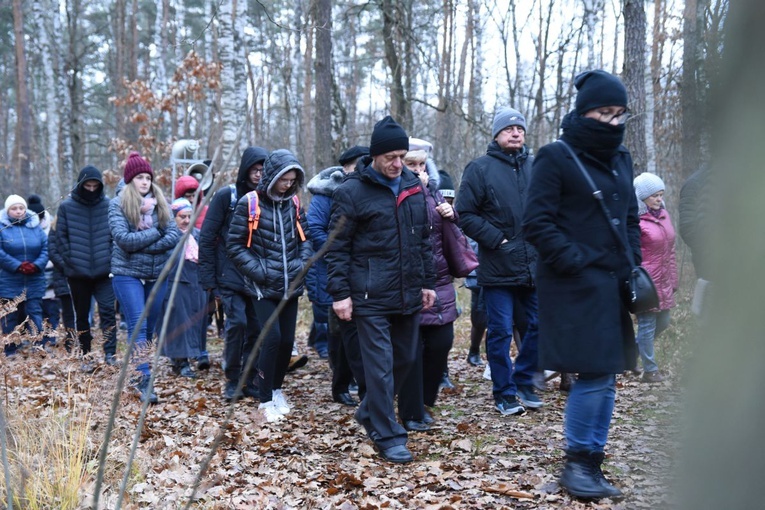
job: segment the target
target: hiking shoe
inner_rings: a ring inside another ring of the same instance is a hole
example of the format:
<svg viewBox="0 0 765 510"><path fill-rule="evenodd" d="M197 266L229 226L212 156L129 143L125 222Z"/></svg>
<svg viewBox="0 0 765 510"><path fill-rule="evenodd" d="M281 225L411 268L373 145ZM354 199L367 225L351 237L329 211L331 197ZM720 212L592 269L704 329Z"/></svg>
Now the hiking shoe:
<svg viewBox="0 0 765 510"><path fill-rule="evenodd" d="M665 378L658 370L656 371L648 372L644 372L642 377L641 382L653 384L654 383L659 383L664 382Z"/></svg>
<svg viewBox="0 0 765 510"><path fill-rule="evenodd" d="M287 372L291 372L300 368L306 365L308 361L308 357L305 355L293 355L290 360Z"/></svg>
<svg viewBox="0 0 765 510"><path fill-rule="evenodd" d="M491 373L490 365L487 363L486 367L483 374L483 379L491 381L492 380Z"/></svg>
<svg viewBox="0 0 765 510"><path fill-rule="evenodd" d="M286 399L283 394L281 389L276 389L272 391L272 401L277 410L280 414L285 415L290 413L290 407Z"/></svg>
<svg viewBox="0 0 765 510"><path fill-rule="evenodd" d="M455 386L450 379L448 373L444 373L441 381L439 385L439 389L441 390L446 389L453 389L456 387Z"/></svg>
<svg viewBox="0 0 765 510"><path fill-rule="evenodd" d="M522 404L519 403L515 395L509 396L503 396L496 402L495 407L502 415L519 415L525 413L525 409Z"/></svg>
<svg viewBox="0 0 765 510"><path fill-rule="evenodd" d="M268 423L276 422L284 419L284 415L278 411L277 407L273 401L268 402L259 404L258 408Z"/></svg>
<svg viewBox="0 0 765 510"><path fill-rule="evenodd" d="M530 385L517 385L517 396L521 403L528 408L535 409L540 408L544 406L544 402L538 397L535 391L534 386Z"/></svg>
<svg viewBox="0 0 765 510"><path fill-rule="evenodd" d="M209 369L211 365L210 360L208 355L202 355L197 358L197 369L200 370L207 370Z"/></svg>
<svg viewBox="0 0 765 510"><path fill-rule="evenodd" d="M467 360L470 365L478 367L482 367L484 365L480 355L480 353L469 353L467 357Z"/></svg>
<svg viewBox="0 0 765 510"><path fill-rule="evenodd" d="M119 366L119 362L117 359L115 354L106 354L105 357L105 364L111 366L115 366L115 367Z"/></svg>
<svg viewBox="0 0 765 510"><path fill-rule="evenodd" d="M158 404L158 398L155 392L149 388L150 376L148 375L142 375L138 380L135 388L139 395L141 402L145 402L147 401L151 404Z"/></svg>
<svg viewBox="0 0 765 510"><path fill-rule="evenodd" d="M225 401L229 402L233 401L236 394L236 390L238 382L227 381L224 391L223 397ZM241 394L239 394L239 398L241 398Z"/></svg>

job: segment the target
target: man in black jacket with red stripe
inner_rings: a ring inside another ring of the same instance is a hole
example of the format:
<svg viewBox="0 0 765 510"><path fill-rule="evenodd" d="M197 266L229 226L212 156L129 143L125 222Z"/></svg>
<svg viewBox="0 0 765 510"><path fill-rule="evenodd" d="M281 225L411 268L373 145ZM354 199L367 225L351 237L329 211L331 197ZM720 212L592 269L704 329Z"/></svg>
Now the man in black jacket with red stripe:
<svg viewBox="0 0 765 510"><path fill-rule="evenodd" d="M433 306L435 275L429 237L429 223L424 195L419 178L402 164L409 145L408 135L389 115L376 124L371 138L370 155L359 161L357 168L334 193L330 231L340 230L326 257L328 268L328 291L332 297L334 311L341 320L354 319L357 326L367 388L367 393L356 414L356 420L362 425L385 459L397 463L411 462L414 458L406 447L407 431L397 422L393 404L394 398L415 360L420 309Z"/></svg>

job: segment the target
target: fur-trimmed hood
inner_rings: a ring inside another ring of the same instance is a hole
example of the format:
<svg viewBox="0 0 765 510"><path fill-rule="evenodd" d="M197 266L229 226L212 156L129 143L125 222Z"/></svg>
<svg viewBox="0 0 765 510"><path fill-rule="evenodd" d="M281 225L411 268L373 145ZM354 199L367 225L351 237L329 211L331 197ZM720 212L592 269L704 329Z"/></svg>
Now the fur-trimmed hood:
<svg viewBox="0 0 765 510"><path fill-rule="evenodd" d="M40 219L36 213L30 213L28 210L25 214L25 217L19 220L12 220L5 209L1 209L0 212L0 223L5 227L9 227L15 225L24 226L31 229L40 226Z"/></svg>
<svg viewBox="0 0 765 510"><path fill-rule="evenodd" d="M309 181L306 188L314 195L322 195L331 197L333 193L342 183L346 176L342 166L334 166L325 169L320 172Z"/></svg>

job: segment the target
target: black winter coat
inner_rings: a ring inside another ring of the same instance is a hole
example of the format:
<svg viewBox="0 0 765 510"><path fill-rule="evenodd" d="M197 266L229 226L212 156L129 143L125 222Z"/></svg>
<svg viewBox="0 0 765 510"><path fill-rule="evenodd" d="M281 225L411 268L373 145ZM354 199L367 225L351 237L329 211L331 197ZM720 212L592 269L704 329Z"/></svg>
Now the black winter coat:
<svg viewBox="0 0 765 510"><path fill-rule="evenodd" d="M541 148L536 156L524 219L525 236L537 249L540 257L536 281L539 301L539 367L562 372L612 374L635 368L636 348L632 321L623 301L624 282L629 274L630 266L621 244L616 239L590 187L572 158L560 143L551 143ZM573 148L598 188L603 192L605 201L624 241L631 248L636 264L641 261L640 234L637 201L632 182L632 158L622 145L608 166L577 148Z"/></svg>
<svg viewBox="0 0 765 510"><path fill-rule="evenodd" d="M200 230L199 253L199 278L201 286L205 289L226 289L230 291L250 293L238 269L229 258L226 249L226 242L233 213L236 203L232 204L232 196L231 187L226 186L220 188L212 198L208 207L204 221ZM237 200L251 190L246 184L249 178L248 169L255 163L264 161L268 154L266 150L259 147L248 147L243 154L238 172L234 195Z"/></svg>
<svg viewBox="0 0 765 510"><path fill-rule="evenodd" d="M435 289L435 273L429 235L429 222L423 189L418 177L404 167L398 195L394 195L389 187L379 182L373 174L372 157L364 157L357 166L356 172L350 174L334 194L330 227L330 233L343 217L345 224L325 257L328 264L328 290L335 302L351 297L354 315L364 316L388 314L412 314L422 309L422 289Z"/></svg>
<svg viewBox="0 0 765 510"><path fill-rule="evenodd" d="M300 282L293 294L288 295L289 287L303 268L313 252L310 241L307 237L308 226L302 207L298 210L292 198L298 191L304 182L304 171L292 154L285 150L278 150L271 153L264 163L263 177L257 191L250 192L239 200L231 221L226 245L228 254L241 273L248 281L258 298L275 299L289 298L301 295L305 284ZM276 196L272 191L272 186L280 176L290 170L296 170L297 180L284 196ZM249 197L257 194L261 213L257 229L252 231L250 247L247 246L250 233L248 222L249 216ZM306 240L302 240L296 222L299 221Z"/></svg>
<svg viewBox="0 0 765 510"><path fill-rule="evenodd" d="M103 186L93 195L83 188L83 183L88 180L96 180L102 183L100 171L92 167L85 167L80 173L77 185L69 197L62 202L57 213L55 240L58 244L51 257L55 265L60 268L67 277L96 279L108 276L111 270L111 258L113 243L108 218L110 199L104 195Z"/></svg>
<svg viewBox="0 0 765 510"><path fill-rule="evenodd" d="M496 141L488 145L487 154L470 162L465 169L455 204L456 209L460 216L460 224L466 235L475 240L480 248L478 255L480 265L477 270L478 286L533 286L537 257L535 249L525 240L522 230L522 221L528 186L530 181L533 158L525 148L515 156L503 153ZM502 239L508 239L507 243L502 244Z"/></svg>

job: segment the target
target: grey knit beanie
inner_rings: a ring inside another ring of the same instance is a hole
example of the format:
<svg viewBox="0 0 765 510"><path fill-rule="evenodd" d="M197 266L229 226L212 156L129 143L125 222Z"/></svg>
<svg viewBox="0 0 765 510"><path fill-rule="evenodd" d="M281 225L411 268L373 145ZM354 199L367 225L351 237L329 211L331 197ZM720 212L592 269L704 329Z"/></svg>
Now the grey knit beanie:
<svg viewBox="0 0 765 510"><path fill-rule="evenodd" d="M649 172L645 172L634 178L634 186L638 200L642 201L656 193L665 190L665 185L662 179L655 174Z"/></svg>
<svg viewBox="0 0 765 510"><path fill-rule="evenodd" d="M518 126L523 128L524 132L527 130L526 121L524 116L519 111L509 107L503 107L497 111L494 117L492 131L492 139L496 138L497 134L504 129L510 126Z"/></svg>

